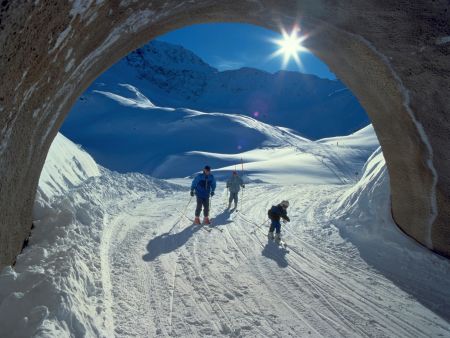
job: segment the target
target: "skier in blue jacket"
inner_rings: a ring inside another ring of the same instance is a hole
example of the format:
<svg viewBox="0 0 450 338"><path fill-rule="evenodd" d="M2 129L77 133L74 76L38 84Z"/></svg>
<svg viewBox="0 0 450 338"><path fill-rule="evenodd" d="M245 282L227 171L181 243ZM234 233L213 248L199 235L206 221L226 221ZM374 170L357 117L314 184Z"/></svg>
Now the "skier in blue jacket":
<svg viewBox="0 0 450 338"><path fill-rule="evenodd" d="M271 240L275 239L275 241L280 242L281 240L281 227L280 218L287 222L291 221L287 215L287 209L289 206L289 202L284 199L281 203L275 206L272 206L268 213L271 223L269 230L268 237ZM274 229L276 233L274 238Z"/></svg>
<svg viewBox="0 0 450 338"><path fill-rule="evenodd" d="M195 217L194 224L200 224L200 215L203 206L203 216L204 214L203 224L210 224L209 215L209 198L213 196L216 188L216 182L214 177L211 173L211 169L209 166L205 166L202 173L197 175L192 182L191 187L191 196L196 195L197 203L195 213Z"/></svg>

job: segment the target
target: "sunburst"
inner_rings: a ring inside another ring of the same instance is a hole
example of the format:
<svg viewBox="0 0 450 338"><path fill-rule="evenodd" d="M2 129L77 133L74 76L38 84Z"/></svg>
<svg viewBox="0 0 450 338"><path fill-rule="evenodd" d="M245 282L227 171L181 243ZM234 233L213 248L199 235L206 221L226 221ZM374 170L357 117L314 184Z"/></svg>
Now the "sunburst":
<svg viewBox="0 0 450 338"><path fill-rule="evenodd" d="M294 26L294 27L289 35L283 28L281 31L282 35L282 39L275 39L271 41L277 44L280 48L274 52L271 56L271 58L283 55L282 67L285 68L292 58L298 66L302 67L301 61L299 55L302 51L303 52L308 50L301 44L306 38L306 36L299 36L300 30L299 26Z"/></svg>

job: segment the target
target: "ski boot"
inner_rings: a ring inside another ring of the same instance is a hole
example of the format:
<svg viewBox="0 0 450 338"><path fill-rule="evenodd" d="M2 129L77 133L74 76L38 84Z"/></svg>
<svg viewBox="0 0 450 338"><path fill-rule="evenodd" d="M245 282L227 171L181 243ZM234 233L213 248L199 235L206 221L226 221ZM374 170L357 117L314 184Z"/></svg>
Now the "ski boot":
<svg viewBox="0 0 450 338"><path fill-rule="evenodd" d="M212 224L211 223L208 216L206 216L205 218L204 216L203 223L203 224L208 225Z"/></svg>
<svg viewBox="0 0 450 338"><path fill-rule="evenodd" d="M273 240L274 238L274 234L272 230L272 232L270 231L269 230L268 237L269 240Z"/></svg>
<svg viewBox="0 0 450 338"><path fill-rule="evenodd" d="M199 217L195 217L194 222L194 224L198 225L202 223L200 223L200 218Z"/></svg>

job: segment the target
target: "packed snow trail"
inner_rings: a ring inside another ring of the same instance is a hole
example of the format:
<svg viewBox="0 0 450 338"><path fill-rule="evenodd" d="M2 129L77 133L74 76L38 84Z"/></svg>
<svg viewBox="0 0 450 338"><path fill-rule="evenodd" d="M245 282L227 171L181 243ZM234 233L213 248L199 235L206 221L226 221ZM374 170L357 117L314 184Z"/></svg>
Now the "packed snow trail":
<svg viewBox="0 0 450 338"><path fill-rule="evenodd" d="M209 232L189 221L195 205L190 203L185 218L181 214L189 199L189 192L176 192L167 199L143 198L136 204L130 205L109 219L105 227L107 234L102 260L109 262L109 281L104 279L103 284L111 283L114 330L117 337L146 336L234 336L301 337L305 336L346 337L399 337L450 336L450 324L430 310L378 270L364 262L354 245L342 239L337 228L329 221L327 209L342 192L342 186L330 185L314 185L282 186L263 184L248 185L238 213L227 213L225 196L220 196L224 186L219 185L217 195L212 200L213 229ZM289 246L289 253L266 239L266 213L270 205L287 198L291 205L288 212L292 222L282 226L284 237Z"/></svg>

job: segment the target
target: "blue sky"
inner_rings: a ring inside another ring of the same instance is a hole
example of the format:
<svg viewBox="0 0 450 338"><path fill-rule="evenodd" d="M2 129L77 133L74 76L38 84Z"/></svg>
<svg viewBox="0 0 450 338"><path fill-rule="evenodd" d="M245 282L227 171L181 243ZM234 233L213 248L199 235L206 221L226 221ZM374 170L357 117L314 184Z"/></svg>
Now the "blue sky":
<svg viewBox="0 0 450 338"><path fill-rule="evenodd" d="M157 39L163 41L180 45L192 51L209 64L221 70L235 69L243 67L251 67L261 69L272 73L282 69L282 57L268 58L272 53L278 49L278 46L271 41L271 39L281 39L281 34L254 25L230 23L221 23L219 24L202 24L189 26L158 37ZM304 52L299 55L303 65L303 69L300 69L292 59L285 69L316 75L323 78L336 79L335 73L331 73L325 64L311 53Z"/></svg>

